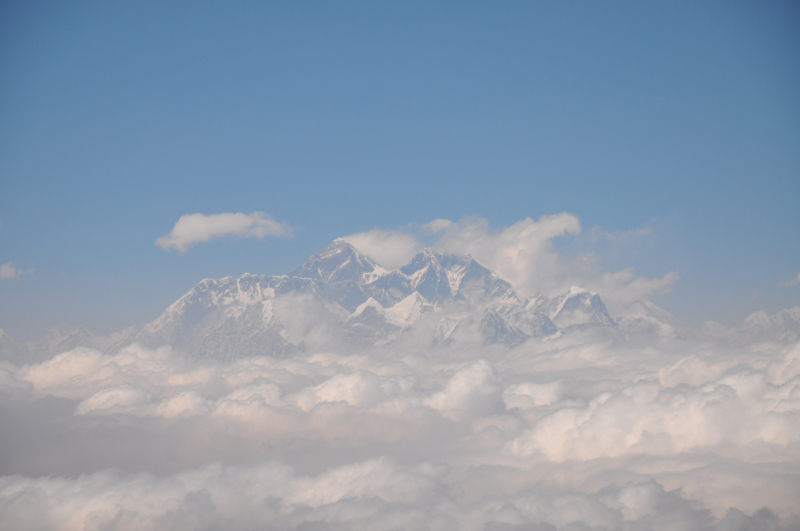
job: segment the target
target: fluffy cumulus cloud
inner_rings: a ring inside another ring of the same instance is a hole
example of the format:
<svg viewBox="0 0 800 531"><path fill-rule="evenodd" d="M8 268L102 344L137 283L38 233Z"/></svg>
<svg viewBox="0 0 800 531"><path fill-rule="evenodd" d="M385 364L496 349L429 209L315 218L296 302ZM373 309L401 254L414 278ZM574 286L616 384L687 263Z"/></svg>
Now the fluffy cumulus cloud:
<svg viewBox="0 0 800 531"><path fill-rule="evenodd" d="M733 373L699 388L663 389L657 382L647 381L635 383L615 392L602 393L583 403L561 408L540 419L535 426L510 442L506 450L516 455L529 455L538 451L552 461L585 460L642 453L649 455L672 455L727 443L746 445L756 442L786 444L800 440L800 379L796 378L781 385L769 384L764 373L756 372Z"/></svg>
<svg viewBox="0 0 800 531"><path fill-rule="evenodd" d="M246 238L263 238L267 236L291 236L291 229L287 224L277 222L263 212L253 212L252 214L230 213L207 215L201 213L189 214L181 216L172 229L170 233L157 239L154 244L166 250L175 249L183 253L196 244L229 235Z"/></svg>
<svg viewBox="0 0 800 531"><path fill-rule="evenodd" d="M490 231L487 219L468 219L458 223L451 223L441 231L435 247L444 252L459 254L468 253L482 263L497 271L516 287L524 292L531 293L553 290L553 283L563 268L557 253L553 252L552 241L555 237L571 234L579 234L581 230L579 219L571 214L563 213L554 215L543 216L537 221L527 218L499 231Z"/></svg>
<svg viewBox="0 0 800 531"><path fill-rule="evenodd" d="M150 349L135 344L110 354L80 347L33 365L0 365L0 411L4 428L0 434L0 529L510 529L655 529L708 530L795 529L800 520L800 343L758 345L664 340L642 348L624 347L585 336L562 337L509 348L374 348L356 352L316 350L287 358L250 357L228 362L189 359L167 347Z"/></svg>
<svg viewBox="0 0 800 531"><path fill-rule="evenodd" d="M269 462L250 467L224 467L216 463L165 478L149 474L124 476L110 470L71 480L55 478L30 479L18 477L0 479L0 496L5 496L3 529L35 528L94 529L298 529L428 529L476 531L487 529L701 529L729 530L774 529L779 518L766 508L751 516L733 509L717 525L711 516L677 493L651 481L589 493L575 492L548 493L527 490L510 497L488 496L475 504L456 504L444 470L428 463L406 467L382 458L339 467L315 476L305 476L282 464Z"/></svg>

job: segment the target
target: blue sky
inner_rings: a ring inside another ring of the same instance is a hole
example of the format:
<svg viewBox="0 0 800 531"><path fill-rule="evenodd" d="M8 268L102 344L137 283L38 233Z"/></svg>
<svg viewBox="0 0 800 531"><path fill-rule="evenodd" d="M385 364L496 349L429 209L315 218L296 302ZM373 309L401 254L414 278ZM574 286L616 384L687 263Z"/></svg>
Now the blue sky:
<svg viewBox="0 0 800 531"><path fill-rule="evenodd" d="M617 3L561 2L523 3L187 3L6 3L0 7L0 260L25 273L0 281L0 326L17 339L32 339L47 327L65 323L103 333L149 321L202 278L288 271L334 238L379 227L391 229L441 218L485 217L495 231L528 217L569 212L579 216L583 232L554 242L564 256L593 252L605 271L631 267L653 278L678 270L681 280L655 302L691 324L713 319L732 325L759 308L772 312L800 304L800 286L782 286L800 273L800 8L793 2ZM178 253L153 245L185 214L251 213L258 210L291 227L292 238L218 239ZM592 241L592 227L615 233L652 227L642 238Z"/></svg>

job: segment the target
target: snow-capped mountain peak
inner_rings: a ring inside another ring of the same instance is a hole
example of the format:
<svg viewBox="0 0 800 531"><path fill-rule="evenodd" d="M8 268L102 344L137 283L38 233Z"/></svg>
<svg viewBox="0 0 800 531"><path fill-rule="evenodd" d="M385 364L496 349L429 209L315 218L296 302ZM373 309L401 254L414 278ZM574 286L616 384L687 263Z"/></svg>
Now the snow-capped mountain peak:
<svg viewBox="0 0 800 531"><path fill-rule="evenodd" d="M544 296L540 296L532 300L527 306L540 311L549 317L559 329L564 329L577 326L581 327L598 325L612 328L616 328L616 324L609 314L603 302L598 294L573 285L567 292L551 299Z"/></svg>
<svg viewBox="0 0 800 531"><path fill-rule="evenodd" d="M193 357L211 357L227 359L258 355L285 356L293 354L310 342L322 346L344 341L354 346L369 346L394 341L413 330L415 334L430 334L430 343L473 341L514 345L531 338L551 335L561 330L583 326L615 327L598 295L579 288L573 288L556 298L521 299L508 282L469 255L442 254L432 249L423 249L398 271L389 271L342 239L337 239L288 274L275 276L246 274L238 278L204 279L164 311L158 318L137 330L129 330L103 342L114 349L136 341L150 348L168 345ZM80 332L75 341L98 343L99 339Z"/></svg>
<svg viewBox="0 0 800 531"><path fill-rule="evenodd" d="M385 271L372 259L360 253L349 243L341 239L336 239L332 243L310 258L298 268L289 273L290 277L306 278L323 281L325 283L333 283L349 281L363 281L365 274L371 274L378 270Z"/></svg>

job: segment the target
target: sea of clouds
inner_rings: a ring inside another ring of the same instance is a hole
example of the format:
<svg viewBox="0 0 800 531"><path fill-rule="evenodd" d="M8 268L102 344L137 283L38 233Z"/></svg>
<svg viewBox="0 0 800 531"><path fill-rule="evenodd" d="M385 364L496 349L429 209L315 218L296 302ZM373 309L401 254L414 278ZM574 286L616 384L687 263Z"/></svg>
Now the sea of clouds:
<svg viewBox="0 0 800 531"><path fill-rule="evenodd" d="M744 530L798 528L800 484L800 344L743 344L664 338L633 347L588 331L509 347L367 349L353 354L319 351L287 359L256 357L230 362L192 361L168 348L149 350L133 344L112 356L81 347L37 364L17 366L4 361L0 367L2 410L0 444L0 529L686 529Z"/></svg>

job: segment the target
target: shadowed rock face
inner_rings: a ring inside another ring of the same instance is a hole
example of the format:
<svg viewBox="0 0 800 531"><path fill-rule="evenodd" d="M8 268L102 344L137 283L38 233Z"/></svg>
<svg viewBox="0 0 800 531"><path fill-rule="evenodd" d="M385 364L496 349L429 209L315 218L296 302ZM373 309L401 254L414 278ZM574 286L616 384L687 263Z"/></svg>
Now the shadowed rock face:
<svg viewBox="0 0 800 531"><path fill-rule="evenodd" d="M514 346L532 337L548 336L562 330L596 326L614 330L615 326L598 295L575 287L561 297L523 300L507 281L468 255L441 254L426 248L398 271L389 271L339 238L286 275L274 276L246 274L239 278L205 279L165 310L163 314L148 325L103 338L78 330L54 330L37 349L51 354L79 346L91 346L109 352L134 342L153 348L167 344L193 358L235 359L250 356L290 356L313 344L316 348L363 347L394 342L411 333L429 345L466 341ZM19 347L5 345L3 351L18 353Z"/></svg>

